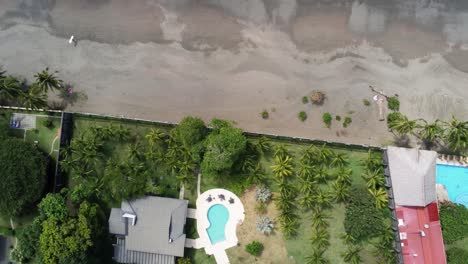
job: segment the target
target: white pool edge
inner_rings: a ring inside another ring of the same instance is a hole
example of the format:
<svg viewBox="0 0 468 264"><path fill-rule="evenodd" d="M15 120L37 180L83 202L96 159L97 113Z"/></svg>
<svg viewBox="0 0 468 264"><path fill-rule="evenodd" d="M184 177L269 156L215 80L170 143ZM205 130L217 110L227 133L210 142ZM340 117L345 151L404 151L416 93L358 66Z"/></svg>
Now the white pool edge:
<svg viewBox="0 0 468 264"><path fill-rule="evenodd" d="M215 255L215 258L218 264L228 264L229 262L225 250L232 247L237 246L238 242L237 234L236 233L238 225L242 224L245 218L244 208L239 198L233 193L224 189L211 189L201 194L197 199L196 204L197 209L196 213L197 223L197 230L200 238L201 245L205 250L206 254L211 255ZM229 213L229 219L226 224L225 229L225 240L212 245L206 229L210 226L207 213L210 207L217 204L220 204L226 207ZM221 201L218 196L222 193L225 197L225 201ZM215 199L208 203L206 200L210 195ZM228 202L230 198L234 198L234 203L232 204Z"/></svg>

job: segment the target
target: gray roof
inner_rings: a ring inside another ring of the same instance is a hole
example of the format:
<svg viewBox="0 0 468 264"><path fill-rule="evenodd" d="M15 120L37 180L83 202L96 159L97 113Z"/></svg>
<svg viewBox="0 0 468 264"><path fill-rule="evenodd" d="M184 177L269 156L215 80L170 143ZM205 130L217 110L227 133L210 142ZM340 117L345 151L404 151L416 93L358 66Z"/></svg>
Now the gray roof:
<svg viewBox="0 0 468 264"><path fill-rule="evenodd" d="M424 206L436 200L436 165L437 153L433 151L393 147L388 147L387 152L390 174L395 202L397 205L404 206Z"/></svg>
<svg viewBox="0 0 468 264"><path fill-rule="evenodd" d="M185 239L184 228L188 205L188 201L184 200L151 196L148 196L134 200L122 202L121 215L125 213L131 213L136 215L136 223L132 226L132 220L128 219L126 225L127 227L125 249L128 251L132 251L182 257L184 253ZM110 232L115 231L120 232L115 234L119 235L121 231L120 227L115 224L116 220L111 220L113 214L109 220L109 228Z"/></svg>
<svg viewBox="0 0 468 264"><path fill-rule="evenodd" d="M116 262L121 263L144 264L175 264L175 256L164 255L152 253L143 252L128 250L126 248L125 242L125 238L117 237L117 242L114 246L114 256L113 258Z"/></svg>
<svg viewBox="0 0 468 264"><path fill-rule="evenodd" d="M122 217L123 213L121 209L119 208L113 208L112 207L111 212L109 219L109 231L111 234L122 235L126 235L127 233L127 218Z"/></svg>

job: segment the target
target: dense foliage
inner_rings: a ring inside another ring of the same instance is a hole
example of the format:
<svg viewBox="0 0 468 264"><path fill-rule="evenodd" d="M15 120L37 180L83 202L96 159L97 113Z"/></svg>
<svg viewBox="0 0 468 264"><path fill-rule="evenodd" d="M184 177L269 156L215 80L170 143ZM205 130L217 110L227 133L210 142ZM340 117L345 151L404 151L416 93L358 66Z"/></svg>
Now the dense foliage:
<svg viewBox="0 0 468 264"><path fill-rule="evenodd" d="M460 240L468 236L468 209L463 205L451 203L443 203L440 207L440 218L444 241L445 243L450 244L458 240Z"/></svg>
<svg viewBox="0 0 468 264"><path fill-rule="evenodd" d="M19 262L23 263L27 263L31 261L36 258L36 253L38 252L38 248L40 235L42 231L42 224L43 218L39 217L32 222L32 224L23 229L18 232L17 237L18 241L17 245L11 252L11 256L13 260Z"/></svg>
<svg viewBox="0 0 468 264"><path fill-rule="evenodd" d="M250 254L254 256L260 256L264 248L263 244L257 241L254 241L246 245L245 250Z"/></svg>
<svg viewBox="0 0 468 264"><path fill-rule="evenodd" d="M465 250L460 248L455 247L449 248L451 249L446 250L446 255L448 264L466 264L468 259L468 251Z"/></svg>
<svg viewBox="0 0 468 264"><path fill-rule="evenodd" d="M246 149L247 141L245 136L243 135L242 130L234 127L228 122L217 120L212 121L213 131L207 136L205 144L206 150L202 164L201 163L202 171L207 174L217 175L223 172L230 172L230 171L235 163Z"/></svg>
<svg viewBox="0 0 468 264"><path fill-rule="evenodd" d="M202 149L201 143L204 139L208 133L208 130L204 123L200 118L187 116L171 131L170 136L171 140L179 144L186 149L191 153L195 160L199 160L200 159L199 155Z"/></svg>
<svg viewBox="0 0 468 264"><path fill-rule="evenodd" d="M323 121L329 129L331 127L331 123L333 118L331 114L327 112L328 113L324 113L322 117Z"/></svg>
<svg viewBox="0 0 468 264"><path fill-rule="evenodd" d="M379 234L382 228L384 215L382 211L376 208L374 201L365 188L354 188L351 192L346 209L344 225L347 234L348 234L358 241L365 241Z"/></svg>
<svg viewBox="0 0 468 264"><path fill-rule="evenodd" d="M388 108L393 111L399 111L400 103L397 97L388 97L387 100L388 104Z"/></svg>
<svg viewBox="0 0 468 264"><path fill-rule="evenodd" d="M34 146L17 139L5 139L0 142L0 193L2 193L2 199L0 199L0 214L7 216L15 216L19 215L29 206L38 201L41 196L45 186L47 161L39 150Z"/></svg>

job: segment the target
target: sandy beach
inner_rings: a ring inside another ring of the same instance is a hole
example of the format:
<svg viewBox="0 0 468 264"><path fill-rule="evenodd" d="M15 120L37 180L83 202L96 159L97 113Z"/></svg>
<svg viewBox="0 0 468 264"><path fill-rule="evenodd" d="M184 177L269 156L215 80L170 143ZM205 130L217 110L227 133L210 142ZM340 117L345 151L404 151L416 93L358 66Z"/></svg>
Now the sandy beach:
<svg viewBox="0 0 468 264"><path fill-rule="evenodd" d="M92 0L31 1L0 0L0 64L10 73L31 79L34 73L46 67L60 71L60 77L88 95L88 100L70 108L71 110L175 122L187 115L196 115L208 120L214 117L232 119L245 130L336 141L379 145L388 144L392 138L384 122L378 120L377 105L364 106L363 99L372 100L371 85L390 95L398 94L401 102L401 111L411 118L448 119L453 115L464 120L468 115L468 5L423 4L424 1L374 1L372 5L357 1L273 1L251 0L242 1L140 0ZM352 117L352 123L347 129L335 122L329 130L321 120L323 112ZM317 89L324 91L328 97L323 106L303 105L300 99ZM68 45L67 40L72 33L78 38L77 47ZM298 120L297 113L305 110L309 117L304 123ZM270 118L264 121L259 114L265 109L270 112Z"/></svg>

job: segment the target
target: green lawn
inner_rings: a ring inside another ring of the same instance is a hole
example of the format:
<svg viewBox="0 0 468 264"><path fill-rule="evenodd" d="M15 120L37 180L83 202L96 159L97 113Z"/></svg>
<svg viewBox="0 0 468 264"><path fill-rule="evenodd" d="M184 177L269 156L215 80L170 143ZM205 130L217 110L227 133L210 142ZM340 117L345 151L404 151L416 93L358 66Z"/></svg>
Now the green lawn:
<svg viewBox="0 0 468 264"><path fill-rule="evenodd" d="M53 150L58 150L60 142L59 141L60 118L56 117L50 118L53 122L53 127L49 128L45 127L44 121L48 119L47 117L37 117L36 124L36 130L30 130L26 131L26 141L33 143L36 141L38 142L38 147L43 151L51 156L54 160L58 160L58 152ZM53 148L51 147L53 142Z"/></svg>

